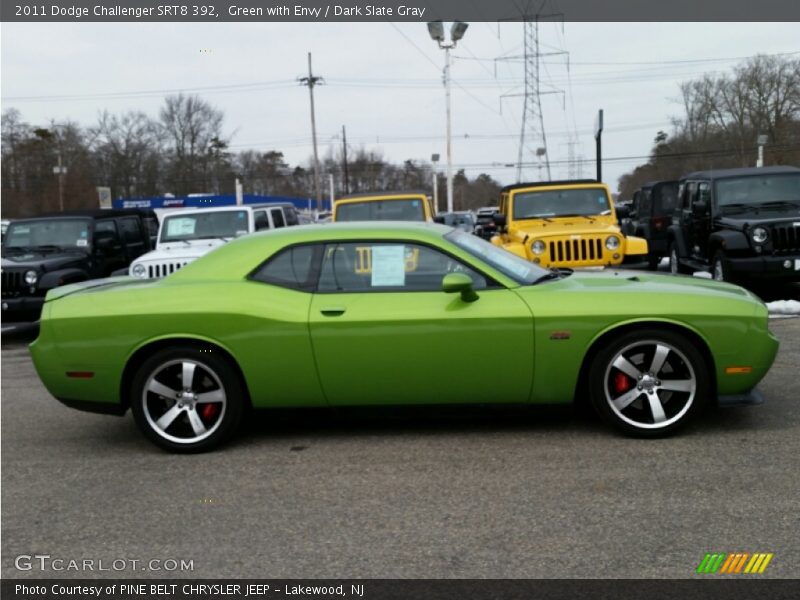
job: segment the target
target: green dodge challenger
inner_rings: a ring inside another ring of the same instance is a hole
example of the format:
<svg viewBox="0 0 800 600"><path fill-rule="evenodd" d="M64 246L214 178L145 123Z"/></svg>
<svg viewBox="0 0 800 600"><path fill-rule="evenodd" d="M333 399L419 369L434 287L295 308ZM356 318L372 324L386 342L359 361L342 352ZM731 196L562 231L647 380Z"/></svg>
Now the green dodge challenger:
<svg viewBox="0 0 800 600"><path fill-rule="evenodd" d="M668 434L684 424L709 401L724 405L761 403L756 385L771 367L779 344L768 328L766 305L741 287L701 279L619 271L584 273L542 269L472 235L436 224L350 223L284 229L238 238L160 281L111 278L54 288L46 297L39 336L30 347L37 371L49 391L69 407L121 415L130 407L140 429L154 443L173 452L210 449L231 436L250 408L495 403L518 404L560 404L589 401L604 420L625 433L646 437Z"/></svg>

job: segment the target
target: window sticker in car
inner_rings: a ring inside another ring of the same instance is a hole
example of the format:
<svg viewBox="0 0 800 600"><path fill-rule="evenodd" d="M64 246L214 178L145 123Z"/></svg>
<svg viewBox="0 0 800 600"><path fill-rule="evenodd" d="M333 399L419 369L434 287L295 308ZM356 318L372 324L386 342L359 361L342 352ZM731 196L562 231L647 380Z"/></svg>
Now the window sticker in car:
<svg viewBox="0 0 800 600"><path fill-rule="evenodd" d="M193 235L195 231L195 227L196 221L191 218L174 218L167 221L167 232L168 236L176 236Z"/></svg>
<svg viewBox="0 0 800 600"><path fill-rule="evenodd" d="M400 245L394 245L390 246L375 246L372 250L372 266L371 287L400 286L405 286L405 267L406 263L405 250L404 246Z"/></svg>
<svg viewBox="0 0 800 600"><path fill-rule="evenodd" d="M76 246L80 247L84 247L88 245L88 243L87 239L78 239L76 242Z"/></svg>

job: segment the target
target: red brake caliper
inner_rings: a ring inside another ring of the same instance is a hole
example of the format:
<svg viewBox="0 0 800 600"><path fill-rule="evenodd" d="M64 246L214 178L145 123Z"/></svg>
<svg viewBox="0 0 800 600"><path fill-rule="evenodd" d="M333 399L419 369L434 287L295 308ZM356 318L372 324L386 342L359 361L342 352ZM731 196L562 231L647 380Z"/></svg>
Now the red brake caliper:
<svg viewBox="0 0 800 600"><path fill-rule="evenodd" d="M613 380L613 385L614 389L617 394L621 394L627 391L632 387L632 383L629 377L625 374L619 371L615 373Z"/></svg>
<svg viewBox="0 0 800 600"><path fill-rule="evenodd" d="M204 420L208 421L212 420L217 413L219 409L219 405L216 403L206 403L201 407L200 412Z"/></svg>

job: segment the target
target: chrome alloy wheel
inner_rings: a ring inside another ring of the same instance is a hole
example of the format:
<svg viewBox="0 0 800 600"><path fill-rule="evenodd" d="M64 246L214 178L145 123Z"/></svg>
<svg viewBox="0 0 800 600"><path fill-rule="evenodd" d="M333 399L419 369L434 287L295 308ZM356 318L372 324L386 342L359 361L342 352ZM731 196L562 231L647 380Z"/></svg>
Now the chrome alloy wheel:
<svg viewBox="0 0 800 600"><path fill-rule="evenodd" d="M201 441L212 435L219 427L223 420L227 405L227 397L219 376L210 366L196 360L182 359L165 362L152 371L146 381L141 399L143 413L148 424L156 434L169 441L179 444L193 444Z"/></svg>
<svg viewBox="0 0 800 600"><path fill-rule="evenodd" d="M720 259L718 256L714 261L712 275L714 280L719 281L725 281L725 275L721 257Z"/></svg>
<svg viewBox="0 0 800 600"><path fill-rule="evenodd" d="M670 260L669 265L671 274L675 275L679 274L678 259L677 252L674 246L673 246L670 252Z"/></svg>
<svg viewBox="0 0 800 600"><path fill-rule="evenodd" d="M693 366L683 353L670 344L659 340L645 340L628 345L616 354L609 363L605 372L605 398L612 411L623 421L636 428L653 430L665 428L678 421L687 413L695 400L698 384Z"/></svg>

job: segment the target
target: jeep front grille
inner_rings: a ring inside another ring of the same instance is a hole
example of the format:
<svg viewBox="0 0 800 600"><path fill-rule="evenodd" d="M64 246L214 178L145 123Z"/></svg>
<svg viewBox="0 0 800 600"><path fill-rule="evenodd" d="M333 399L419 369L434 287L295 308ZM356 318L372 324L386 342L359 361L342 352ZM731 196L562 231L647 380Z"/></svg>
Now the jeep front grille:
<svg viewBox="0 0 800 600"><path fill-rule="evenodd" d="M549 244L549 254L551 263L569 263L573 262L603 264L603 245L602 238L588 238L564 240L552 241Z"/></svg>
<svg viewBox="0 0 800 600"><path fill-rule="evenodd" d="M148 278L158 278L165 277L176 271L187 264L188 264L188 260L183 262L179 262L155 264L148 266Z"/></svg>
<svg viewBox="0 0 800 600"><path fill-rule="evenodd" d="M13 295L23 290L25 286L24 279L24 271L2 271L2 295Z"/></svg>
<svg viewBox="0 0 800 600"><path fill-rule="evenodd" d="M788 252L796 252L800 251L800 227L796 227L790 223L772 226L772 238L774 250L779 253Z"/></svg>

